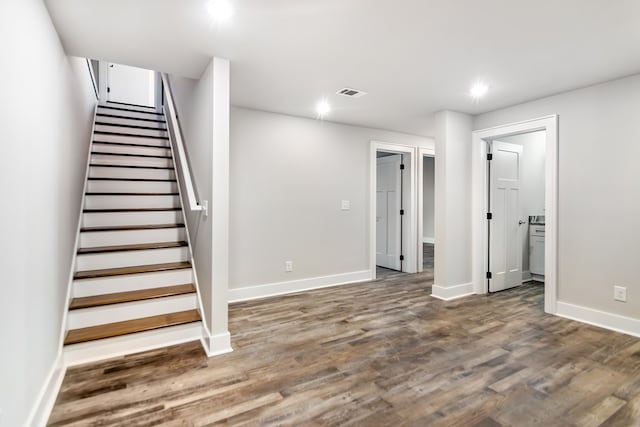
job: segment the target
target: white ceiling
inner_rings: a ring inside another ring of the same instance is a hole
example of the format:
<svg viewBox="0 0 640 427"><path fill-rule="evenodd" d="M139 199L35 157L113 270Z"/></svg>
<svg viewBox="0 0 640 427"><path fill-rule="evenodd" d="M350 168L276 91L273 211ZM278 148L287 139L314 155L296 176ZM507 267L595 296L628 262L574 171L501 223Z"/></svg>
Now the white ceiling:
<svg viewBox="0 0 640 427"><path fill-rule="evenodd" d="M326 96L334 108L327 120L432 136L432 113L444 108L476 114L564 91L640 72L640 0L231 0L237 12L227 25L212 24L203 0L50 0L46 2L68 53L159 70L198 78L212 55L228 58L232 64L232 103L239 106L310 117L318 100ZM490 93L477 104L466 95L471 83L480 78L490 85ZM370 93L361 99L349 99L334 94L346 85Z"/></svg>

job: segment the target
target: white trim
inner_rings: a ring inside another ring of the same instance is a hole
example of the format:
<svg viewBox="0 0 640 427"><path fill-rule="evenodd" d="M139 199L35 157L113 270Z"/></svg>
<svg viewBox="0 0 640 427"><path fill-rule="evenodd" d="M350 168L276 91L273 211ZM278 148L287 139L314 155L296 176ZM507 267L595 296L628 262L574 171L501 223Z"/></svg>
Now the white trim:
<svg viewBox="0 0 640 427"><path fill-rule="evenodd" d="M403 242L403 250L405 254L406 265L403 266L403 271L409 273L414 273L418 272L417 254L418 250L417 211L416 189L417 173L417 164L416 155L417 147L371 140L370 143L370 157L369 168L370 176L369 181L370 185L369 192L369 266L370 280L376 280L376 187L377 183L376 170L377 160L376 151L382 151L394 153L408 154L410 158L404 164L410 166L410 178L409 176L410 187L408 191L409 196L408 205L405 209L406 215L406 220L403 227L408 227L408 238L406 242Z"/></svg>
<svg viewBox="0 0 640 427"><path fill-rule="evenodd" d="M422 241L418 243L417 254L417 272L423 272L423 264L424 264L422 243L428 243L435 244L435 237L423 237L424 229L424 216L423 212L424 204L424 157L431 157L435 158L435 148L424 148L420 147L418 150L418 157L417 192L417 230L419 238L422 236Z"/></svg>
<svg viewBox="0 0 640 427"><path fill-rule="evenodd" d="M25 426L38 427L47 425L50 414L53 408L66 372L66 367L63 363L63 359L61 353L58 354L39 392L25 424Z"/></svg>
<svg viewBox="0 0 640 427"><path fill-rule="evenodd" d="M230 332L229 331L214 335L210 335L207 329L203 328L203 335L201 339L201 343L208 357L211 357L232 352Z"/></svg>
<svg viewBox="0 0 640 427"><path fill-rule="evenodd" d="M552 314L556 313L557 287L557 252L558 230L558 115L551 115L540 118L474 131L472 135L472 237L472 269L474 289L477 294L487 294L487 280L485 279L487 238L486 215L487 209L486 190L488 186L486 168L486 141L494 140L503 137L544 130L546 134L545 183L545 207L546 223L545 254L545 311Z"/></svg>
<svg viewBox="0 0 640 427"><path fill-rule="evenodd" d="M461 298L475 294L473 285L472 281L468 283L447 287L442 287L438 285L432 285L432 292L431 296L440 300L449 301Z"/></svg>
<svg viewBox="0 0 640 427"><path fill-rule="evenodd" d="M357 271L332 275L309 278L283 282L229 289L228 294L230 303L250 300L280 295L305 291L322 288L368 281L371 279L371 272L368 270Z"/></svg>
<svg viewBox="0 0 640 427"><path fill-rule="evenodd" d="M603 328L637 337L640 337L640 320L594 309L586 307L558 301L556 304L557 310L555 314L562 317Z"/></svg>

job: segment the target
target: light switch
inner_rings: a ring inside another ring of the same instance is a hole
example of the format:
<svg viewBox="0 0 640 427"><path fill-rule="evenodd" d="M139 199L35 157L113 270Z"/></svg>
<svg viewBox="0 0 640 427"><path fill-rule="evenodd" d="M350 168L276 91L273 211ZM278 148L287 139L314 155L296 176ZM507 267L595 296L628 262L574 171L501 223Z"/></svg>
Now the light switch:
<svg viewBox="0 0 640 427"><path fill-rule="evenodd" d="M350 210L350 201L348 200L342 200L341 205L341 210Z"/></svg>

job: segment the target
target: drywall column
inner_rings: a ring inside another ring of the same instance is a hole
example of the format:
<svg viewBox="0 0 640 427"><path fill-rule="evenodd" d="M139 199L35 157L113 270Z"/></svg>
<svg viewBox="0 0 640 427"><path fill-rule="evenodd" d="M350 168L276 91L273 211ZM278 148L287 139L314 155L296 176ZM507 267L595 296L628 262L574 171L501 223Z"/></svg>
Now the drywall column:
<svg viewBox="0 0 640 427"><path fill-rule="evenodd" d="M443 299L453 299L473 292L471 273L471 219L470 215L471 199L471 144L472 116L451 111L442 111L436 114L436 129L435 142L437 155L435 159L435 234L437 241L435 247L435 261L434 282L432 296Z"/></svg>
<svg viewBox="0 0 640 427"><path fill-rule="evenodd" d="M209 356L231 351L228 329L228 281L229 177L229 62L223 59L213 58L198 80L170 76L171 86L179 117L192 175L199 200L207 200L209 204L209 216L204 216L201 211L191 212L187 209L187 221L200 294L202 301L205 327L203 341Z"/></svg>
<svg viewBox="0 0 640 427"><path fill-rule="evenodd" d="M213 58L213 118L212 181L212 196L210 210L212 225L212 284L211 301L212 313L208 316L211 320L208 352L210 356L231 351L228 327L228 294L229 272L229 131L230 109L230 68L229 61L221 58Z"/></svg>

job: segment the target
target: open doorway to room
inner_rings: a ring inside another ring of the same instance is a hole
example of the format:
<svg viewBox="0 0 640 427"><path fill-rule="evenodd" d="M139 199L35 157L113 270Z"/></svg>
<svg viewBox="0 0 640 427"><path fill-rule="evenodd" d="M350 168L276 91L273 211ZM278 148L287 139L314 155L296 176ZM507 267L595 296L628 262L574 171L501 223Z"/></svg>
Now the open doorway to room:
<svg viewBox="0 0 640 427"><path fill-rule="evenodd" d="M434 273L435 226L434 217L435 209L435 153L433 149L420 148L418 158L418 263L418 272L424 272L432 278Z"/></svg>
<svg viewBox="0 0 640 427"><path fill-rule="evenodd" d="M492 160L487 160L488 180L489 184L486 195L491 219L488 224L489 244L488 250L489 270L492 276L489 285L489 292L495 292L526 284L544 284L545 202L545 131L536 131L504 137L488 142L488 151Z"/></svg>
<svg viewBox="0 0 640 427"><path fill-rule="evenodd" d="M476 293L490 293L508 289L527 283L544 283L545 312L556 312L557 229L557 115L473 132L473 259L474 288Z"/></svg>
<svg viewBox="0 0 640 427"><path fill-rule="evenodd" d="M101 93L107 94L101 99L106 103L118 105L156 108L159 100L158 91L160 83L157 73L151 70L120 64L112 63L101 61L99 74L101 89Z"/></svg>
<svg viewBox="0 0 640 427"><path fill-rule="evenodd" d="M416 174L415 159L415 148L400 145L371 141L371 165L370 214L371 220L370 261L372 280L379 278L388 278L399 274L417 272L416 204L415 189Z"/></svg>

